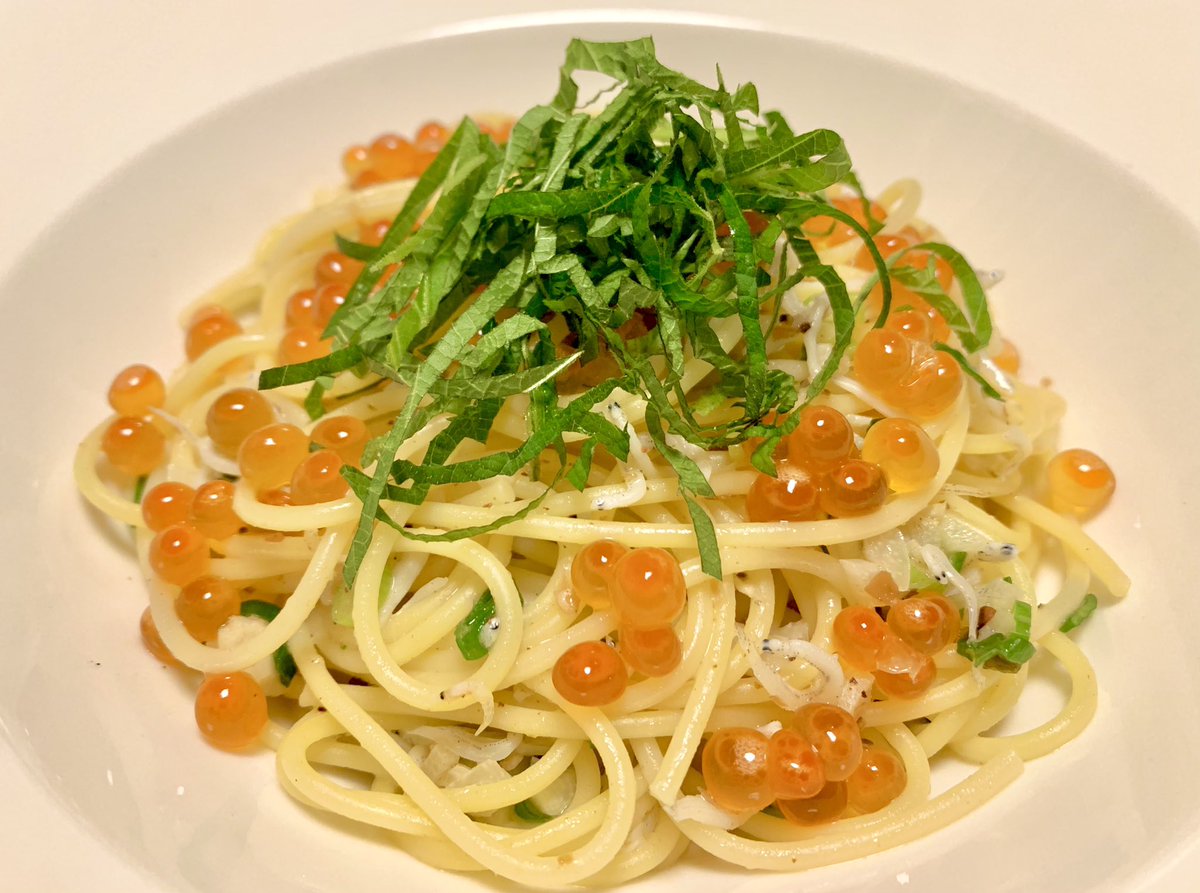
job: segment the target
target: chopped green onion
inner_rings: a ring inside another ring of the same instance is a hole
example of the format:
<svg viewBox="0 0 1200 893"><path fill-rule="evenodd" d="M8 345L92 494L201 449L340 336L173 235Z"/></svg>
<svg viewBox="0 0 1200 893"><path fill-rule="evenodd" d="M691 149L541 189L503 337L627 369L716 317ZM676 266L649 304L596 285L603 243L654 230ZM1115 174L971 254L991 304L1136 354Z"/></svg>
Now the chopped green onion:
<svg viewBox="0 0 1200 893"><path fill-rule="evenodd" d="M971 660L975 665L1007 672L1016 672L1021 665L1029 661L1037 651L1030 640L1032 609L1028 602L1018 601L1013 604L1014 631L1007 635L995 633L985 639L972 642L965 639L959 642L957 648L959 654Z"/></svg>
<svg viewBox="0 0 1200 893"><path fill-rule="evenodd" d="M1067 633L1083 624L1094 612L1099 604L1097 596L1092 593L1088 593L1074 612L1069 615L1059 628L1061 632Z"/></svg>
<svg viewBox="0 0 1200 893"><path fill-rule="evenodd" d="M932 577L922 565L910 561L910 574L909 589L921 591L930 591L938 593L944 593L948 586ZM961 572L965 565L969 553L960 550L947 554L951 564L956 571Z"/></svg>
<svg viewBox="0 0 1200 893"><path fill-rule="evenodd" d="M455 630L455 641L464 659L472 661L481 659L487 656L490 646L484 642L483 633L495 614L495 603L489 589L477 601L470 612L458 625Z"/></svg>
<svg viewBox="0 0 1200 893"><path fill-rule="evenodd" d="M288 647L285 643L277 648L273 654L273 661L276 672L282 685L286 688L291 684L297 672L297 667ZM240 612L242 616L257 617L271 623L279 613L281 608L271 603L258 600L248 600L241 603Z"/></svg>
<svg viewBox="0 0 1200 893"><path fill-rule="evenodd" d="M132 498L134 503L141 504L145 491L148 478L146 475L141 475L136 480L134 484L133 494Z"/></svg>
<svg viewBox="0 0 1200 893"><path fill-rule="evenodd" d="M910 576L909 585L911 589L921 591L933 591L941 593L945 591L945 585L936 580L921 566L915 563L910 563Z"/></svg>

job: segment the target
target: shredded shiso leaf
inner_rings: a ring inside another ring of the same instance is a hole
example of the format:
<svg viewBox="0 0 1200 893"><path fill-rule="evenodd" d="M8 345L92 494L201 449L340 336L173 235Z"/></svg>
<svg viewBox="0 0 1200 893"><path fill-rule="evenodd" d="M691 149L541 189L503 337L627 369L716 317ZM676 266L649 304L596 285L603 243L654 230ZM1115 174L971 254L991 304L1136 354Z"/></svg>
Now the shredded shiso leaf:
<svg viewBox="0 0 1200 893"><path fill-rule="evenodd" d="M538 501L484 526L438 533L416 533L388 516L384 500L419 504L437 484L481 481L526 469L549 490L561 481L583 490L599 450L625 461L630 438L600 411L618 389L645 400L648 436L674 472L691 516L704 571L720 578L721 562L714 527L702 501L714 491L696 462L667 442L670 434L709 451L760 438L753 465L774 475L773 450L799 419L795 410L822 392L850 346L856 312L867 291L853 298L834 268L822 263L805 234L804 223L817 215L847 223L864 239L882 284L881 326L891 307L891 276L867 229L825 200L824 191L838 183L862 195L842 138L827 128L797 134L780 112L761 112L754 85L708 87L659 63L651 39L612 43L570 42L554 99L524 112L501 147L465 118L415 187L378 248L340 240L340 248L366 265L326 330L336 349L324 359L263 371L260 388L312 381L306 408L316 418L333 375L350 370L399 382L409 393L389 432L371 443L363 460L370 473L343 469L364 507L344 568L347 581L353 580L379 520L408 537L447 540L488 533L536 509ZM821 284L835 328L831 354L803 390L789 374L769 368L765 344L779 296L807 278ZM968 354L986 347L992 329L983 290L966 259L948 245L926 243L915 246L947 261L961 287L962 308L941 289L929 268L891 271L941 311ZM504 403L527 394L527 439L520 446L475 459L447 461L465 438L484 443ZM712 367L707 393L723 399L718 420L699 415L680 386L684 362L693 357ZM394 459L401 444L438 416L450 420L419 462ZM577 72L595 72L614 79L602 109L580 101ZM742 333L736 345L722 347L711 321L736 317ZM588 369L607 373L589 386Z"/></svg>

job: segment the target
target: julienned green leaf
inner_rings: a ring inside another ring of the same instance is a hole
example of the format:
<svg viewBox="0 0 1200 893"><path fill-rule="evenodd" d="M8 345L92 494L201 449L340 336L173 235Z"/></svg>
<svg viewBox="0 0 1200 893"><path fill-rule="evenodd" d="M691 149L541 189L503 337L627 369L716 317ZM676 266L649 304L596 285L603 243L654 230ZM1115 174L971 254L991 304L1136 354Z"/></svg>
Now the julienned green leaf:
<svg viewBox="0 0 1200 893"><path fill-rule="evenodd" d="M506 217L511 217L535 220L540 218L561 219L597 213L627 212L637 191L638 186L625 186L590 189L582 188L569 189L551 193L535 192L512 192L499 195L492 200L487 213L488 220Z"/></svg>
<svg viewBox="0 0 1200 893"><path fill-rule="evenodd" d="M614 424L610 396L618 387L642 403L654 447L677 475L705 572L721 576L716 530L701 501L713 491L691 450L719 450L759 437L754 466L773 474L772 452L798 420L797 406L818 396L845 361L855 323L855 305L836 269L821 262L803 227L812 217L827 216L851 226L863 238L883 285L882 325L891 306L891 276L867 229L828 202L821 191L839 182L862 195L842 138L831 130L796 131L778 111L760 116L754 85L706 85L659 63L651 39L609 43L574 40L568 46L554 98L521 114L502 148L465 118L415 186L378 248L342 239L338 246L364 267L325 331L336 347L328 358L262 372L262 388L312 382L306 407L314 418L325 411L333 377L347 372L398 383L406 396L391 425L364 453L366 471L343 470L363 508L343 573L352 582L379 522L417 539L448 540L490 532L534 512L555 486L586 488L595 463L628 457L630 433ZM421 504L438 485L477 482L522 471L538 481L553 467L553 480L543 495L486 524L450 531L415 532L388 515L384 502ZM829 304L834 339L828 359L802 384L767 364L766 345L785 292L808 278L818 283ZM930 283L932 270L890 270L944 313L969 354L986 345L991 325L981 287L960 253L932 242L918 247L949 265L961 286L963 310ZM524 441L462 460L453 454L465 439L487 446L500 411L514 400L523 400ZM584 71L615 80L596 113L574 79ZM401 447L431 423L440 426L423 454L396 459ZM734 317L741 328L736 344L716 322ZM705 377L698 387L684 387L685 373L700 366ZM792 248L791 258L777 258L780 238Z"/></svg>
<svg viewBox="0 0 1200 893"><path fill-rule="evenodd" d="M587 486L597 440L589 439L583 443L579 457L566 476L566 480L577 490L582 492Z"/></svg>
<svg viewBox="0 0 1200 893"><path fill-rule="evenodd" d="M445 399L455 399L478 400L495 397L505 397L529 392L553 378L578 360L581 352L576 352L555 362L517 372L485 378L473 378L462 376L439 380L431 385L427 393L433 396Z"/></svg>
<svg viewBox="0 0 1200 893"><path fill-rule="evenodd" d="M799 192L817 192L844 180L851 170L851 161L840 136L831 130L818 130L799 136L769 136L750 149L731 152L727 155L725 166L733 186L743 186L756 180L765 180Z"/></svg>
<svg viewBox="0 0 1200 893"><path fill-rule="evenodd" d="M756 272L757 268L748 223L731 190L726 186L720 191L719 198L726 221L732 232L733 244L736 301L746 347L747 368L745 405L748 415L759 419L765 412L765 380L767 359L764 336L760 325L759 300Z"/></svg>
<svg viewBox="0 0 1200 893"><path fill-rule="evenodd" d="M478 298L455 322L437 344L426 361L419 366L410 386L407 400L391 429L374 453L379 458L367 489L357 494L363 503L363 509L344 566L344 577L348 583L353 581L370 544L373 528L379 509L379 500L387 484L389 469L387 457L394 456L399 448L418 428L418 420L422 415L422 403L434 384L468 345L474 333L493 318L497 312L509 304L524 283L527 274L528 258L520 254L501 270Z"/></svg>
<svg viewBox="0 0 1200 893"><path fill-rule="evenodd" d="M304 402L304 407L311 420L319 419L325 413L324 395L333 384L334 380L331 376L323 375L314 379Z"/></svg>
<svg viewBox="0 0 1200 893"><path fill-rule="evenodd" d="M938 350L946 353L951 356L968 376L978 383L985 395L992 399L1003 402L1003 396L996 389L979 371L975 369L961 352L950 346L940 342L935 342L934 347Z"/></svg>
<svg viewBox="0 0 1200 893"><path fill-rule="evenodd" d="M271 389L315 380L320 377L333 375L356 367L382 345L381 340L370 344L357 344L340 348L327 356L302 363L270 368L262 371L259 376L258 387L263 390Z"/></svg>
<svg viewBox="0 0 1200 893"><path fill-rule="evenodd" d="M517 511L506 515L502 515L489 523L433 533L417 533L397 523L383 510L378 511L378 519L394 529L404 537L419 542L451 542L486 535L527 517L538 508L551 494L559 479L557 476L541 494ZM354 469L347 467L343 471L356 495L361 499L370 480ZM404 492L397 488L389 487L386 494L389 499L400 501L397 491Z"/></svg>
<svg viewBox="0 0 1200 893"><path fill-rule="evenodd" d="M1099 603L1097 596L1092 593L1088 593L1077 608L1067 618L1060 626L1060 631L1064 633L1070 632L1088 620L1097 608Z"/></svg>
<svg viewBox="0 0 1200 893"><path fill-rule="evenodd" d="M889 260L890 276L921 296L937 310L960 339L967 352L973 354L987 346L991 338L992 324L984 290L973 268L956 249L942 243L926 242L896 253ZM900 265L900 261L920 250L943 259L958 281L963 297L963 310L943 289L936 276L933 256L925 266Z"/></svg>

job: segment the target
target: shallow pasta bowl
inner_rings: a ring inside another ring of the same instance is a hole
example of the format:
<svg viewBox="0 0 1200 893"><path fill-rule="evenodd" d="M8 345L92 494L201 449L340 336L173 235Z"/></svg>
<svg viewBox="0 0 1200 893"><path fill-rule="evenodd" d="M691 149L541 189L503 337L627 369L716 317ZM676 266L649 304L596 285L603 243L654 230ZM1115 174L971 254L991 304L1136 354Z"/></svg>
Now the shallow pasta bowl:
<svg viewBox="0 0 1200 893"><path fill-rule="evenodd" d="M1200 677L1184 622L1196 561L1181 483L1195 479L1200 462L1187 448L1200 407L1186 385L1200 376L1200 359L1190 345L1200 314L1184 287L1200 242L1181 217L1087 148L1012 107L917 70L854 52L775 34L691 26L578 25L500 29L416 42L305 75L231 105L134 159L72 209L5 277L0 302L24 327L3 356L16 435L0 446L11 473L3 482L8 623L0 628L0 714L7 741L1 758L30 774L62 805L61 834L93 836L149 875L145 889L260 891L382 887L402 877L417 889L488 889L496 885L476 877L443 875L419 865L375 834L364 834L301 808L278 789L269 753L233 757L207 749L193 731L186 687L143 654L136 637L145 594L122 531L97 524L72 491L69 460L76 441L105 411L101 395L113 371L136 358L169 369L181 354L174 313L245 258L265 229L339 177L336 161L345 145L387 129L410 130L426 119L484 110L519 110L552 94L562 49L573 34L610 39L653 32L665 62L706 79L719 61L728 81L755 80L766 107L780 107L801 127L829 126L842 133L869 190L906 175L924 183L926 215L979 266L1005 269L1007 278L992 294L998 322L1019 345L1033 374L1051 376L1070 404L1065 440L1100 449L1119 474L1118 497L1093 528L1135 579L1130 600L1104 611L1077 635L1100 675L1101 704L1092 726L1075 744L1038 762L996 800L942 833L866 859L797 876L752 875L697 856L632 886L641 889L852 890L912 881L925 890L958 890L966 877L989 889L1137 889L1188 845L1200 825L1200 777L1190 771L1200 718L1193 710ZM1063 694L1048 683L1030 718ZM1109 251L1118 226L1122 250Z"/></svg>

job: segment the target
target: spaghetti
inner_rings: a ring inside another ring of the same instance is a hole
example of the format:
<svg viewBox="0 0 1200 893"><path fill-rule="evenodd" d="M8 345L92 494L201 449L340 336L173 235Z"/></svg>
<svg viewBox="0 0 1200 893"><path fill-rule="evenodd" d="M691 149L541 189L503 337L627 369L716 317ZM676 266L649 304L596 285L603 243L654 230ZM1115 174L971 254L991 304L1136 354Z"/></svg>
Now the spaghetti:
<svg viewBox="0 0 1200 893"><path fill-rule="evenodd" d="M1078 736L1096 710L1096 675L1068 634L1096 605L1092 589L1121 598L1129 580L1079 526L1111 493L1112 473L1090 452L1055 453L1063 402L1046 388L1020 383L1012 345L992 335L979 275L918 216L919 187L903 180L867 203L830 137L786 152L777 175L753 151L800 143L777 115L735 139L682 107L700 101L732 121L748 94L708 90L660 67L646 42L571 45L566 73L592 66L636 93L653 84L675 98L647 124L646 145L623 144L622 165L647 154L657 201L687 209L694 235L673 246L678 271L648 246L677 212L618 198L591 202L606 124L630 133L634 105L616 98L597 115L578 113L573 90L522 117L508 133L426 126L413 143L391 136L346 154L351 183L267 235L251 264L184 312L189 360L166 382L144 366L125 370L109 392L115 413L81 443L74 472L83 496L114 521L131 526L151 597L142 633L159 659L206 675L195 708L201 731L219 747L273 746L281 785L302 804L392 832L399 847L436 867L489 871L529 886L616 885L674 862L692 845L743 868L794 870L851 859L931 833L985 804L1034 760ZM494 266L462 258L501 231L518 240L518 222L484 233L490 209L469 219L451 277L419 240L442 247L458 238L446 205L488 200L509 194L512 221L527 220L534 259L499 242ZM1035 654L1068 673L1072 695L1053 719L1020 734L993 733L1021 699ZM568 257L602 256L626 238L634 274L604 294L625 318L604 317ZM671 194L672 163L694 173L714 143L740 191ZM514 269L527 296L501 300L442 367L437 357ZM930 767L949 753L980 768L936 795ZM698 420L711 439L690 439L667 411ZM391 330L406 334L407 355L379 346ZM830 182L797 186L827 162ZM573 394L601 394L570 418ZM398 312L386 301L411 269ZM1048 565L1063 571L1051 589L1040 577ZM443 275L442 305L426 301ZM778 199L783 183L803 204Z"/></svg>

